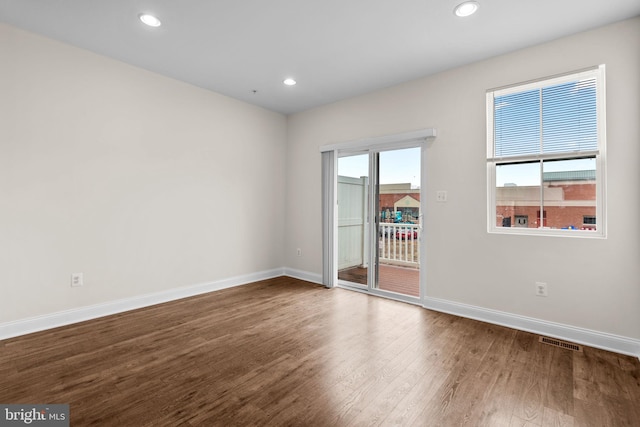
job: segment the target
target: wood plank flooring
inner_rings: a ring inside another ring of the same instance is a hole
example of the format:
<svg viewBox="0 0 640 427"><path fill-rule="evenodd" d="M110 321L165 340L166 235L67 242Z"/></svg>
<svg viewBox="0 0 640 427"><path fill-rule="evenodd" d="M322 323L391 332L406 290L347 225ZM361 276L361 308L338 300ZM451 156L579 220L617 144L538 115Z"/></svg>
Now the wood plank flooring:
<svg viewBox="0 0 640 427"><path fill-rule="evenodd" d="M0 403L70 403L72 426L200 426L261 425L338 426L640 426L640 363L637 359L586 347L582 353L540 344L534 335L341 289L328 290L317 285L282 277L8 340L0 341Z"/></svg>

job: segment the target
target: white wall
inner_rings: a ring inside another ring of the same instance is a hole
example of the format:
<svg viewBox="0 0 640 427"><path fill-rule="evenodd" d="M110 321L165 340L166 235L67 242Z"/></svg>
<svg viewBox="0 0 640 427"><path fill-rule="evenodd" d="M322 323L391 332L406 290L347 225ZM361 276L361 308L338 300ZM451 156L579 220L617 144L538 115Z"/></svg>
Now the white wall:
<svg viewBox="0 0 640 427"><path fill-rule="evenodd" d="M427 176L425 225L427 244L427 296L635 339L640 339L640 211L640 170L638 163L640 156L640 17L449 71L377 92L290 116L288 122L286 266L316 275L321 274L321 172L320 145L432 127L437 128L438 136L428 149ZM485 93L488 89L602 64L607 66L608 206L608 236L607 240L503 235L489 235L486 230L486 154ZM548 282L549 298L534 297L534 281ZM448 190L448 203L434 203L436 190ZM302 248L302 257L295 256L297 247Z"/></svg>
<svg viewBox="0 0 640 427"><path fill-rule="evenodd" d="M283 267L286 117L5 25L0 27L0 323ZM70 273L84 272L85 287L70 288Z"/></svg>

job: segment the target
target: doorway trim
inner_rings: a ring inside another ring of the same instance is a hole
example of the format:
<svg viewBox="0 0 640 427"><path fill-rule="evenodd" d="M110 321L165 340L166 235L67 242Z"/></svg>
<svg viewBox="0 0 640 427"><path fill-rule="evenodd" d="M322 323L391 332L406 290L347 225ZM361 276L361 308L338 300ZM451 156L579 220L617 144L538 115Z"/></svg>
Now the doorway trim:
<svg viewBox="0 0 640 427"><path fill-rule="evenodd" d="M434 138L438 135L435 128L427 128L408 132L360 139L324 145L319 147L321 153L332 151L361 151L368 150L373 148L378 149L386 148L386 145L393 149L406 148L413 146L417 143L424 143L430 138Z"/></svg>

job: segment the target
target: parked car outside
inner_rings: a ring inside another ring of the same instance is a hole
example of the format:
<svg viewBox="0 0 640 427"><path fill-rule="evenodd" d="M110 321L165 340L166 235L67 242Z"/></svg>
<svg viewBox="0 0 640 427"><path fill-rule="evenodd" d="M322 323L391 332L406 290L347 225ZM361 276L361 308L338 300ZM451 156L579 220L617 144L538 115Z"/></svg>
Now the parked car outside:
<svg viewBox="0 0 640 427"><path fill-rule="evenodd" d="M405 240L413 238L415 241L418 237L418 230L414 229L403 228L396 231L396 239Z"/></svg>

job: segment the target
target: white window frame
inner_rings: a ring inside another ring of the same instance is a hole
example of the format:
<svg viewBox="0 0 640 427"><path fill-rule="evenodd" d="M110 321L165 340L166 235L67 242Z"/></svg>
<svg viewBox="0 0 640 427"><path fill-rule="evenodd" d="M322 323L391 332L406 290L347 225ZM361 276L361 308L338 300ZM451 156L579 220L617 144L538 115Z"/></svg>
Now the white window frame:
<svg viewBox="0 0 640 427"><path fill-rule="evenodd" d="M486 96L487 126L487 186L488 190L487 213L487 229L488 233L545 236L559 236L593 238L606 238L606 188L605 184L606 170L606 150L605 65L600 65L587 69L514 85L488 90ZM596 78L596 102L598 150L571 153L547 154L540 154L504 157L495 157L494 122L494 98L500 96L537 89L583 79ZM496 223L496 165L532 161L557 160L568 160L582 158L586 156L594 156L596 163L596 213L597 223L596 230L567 230L544 228L499 227Z"/></svg>

